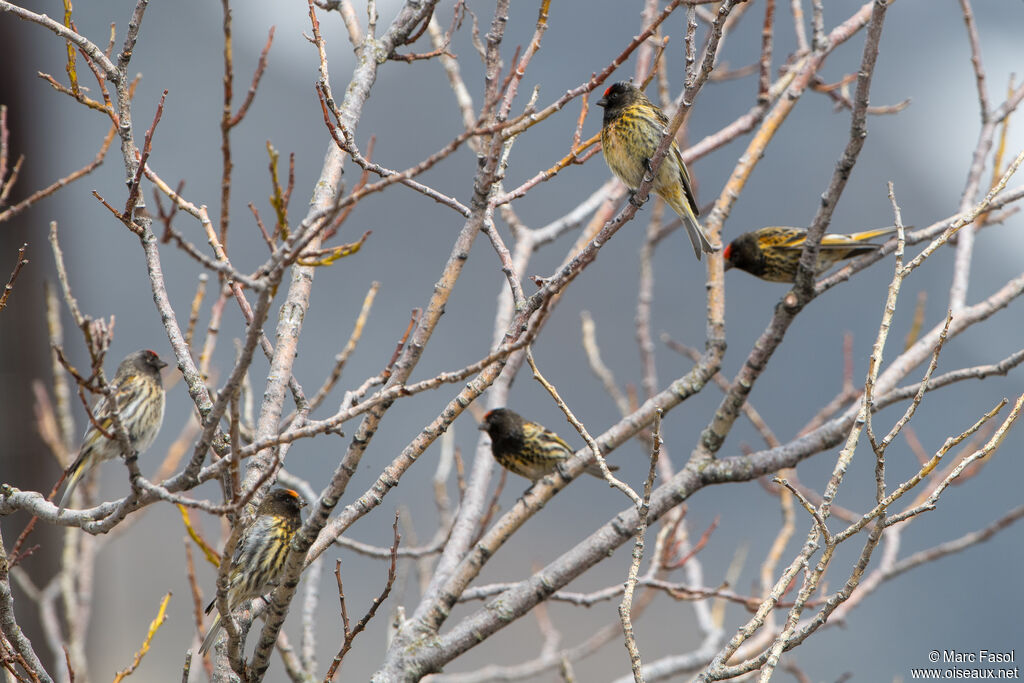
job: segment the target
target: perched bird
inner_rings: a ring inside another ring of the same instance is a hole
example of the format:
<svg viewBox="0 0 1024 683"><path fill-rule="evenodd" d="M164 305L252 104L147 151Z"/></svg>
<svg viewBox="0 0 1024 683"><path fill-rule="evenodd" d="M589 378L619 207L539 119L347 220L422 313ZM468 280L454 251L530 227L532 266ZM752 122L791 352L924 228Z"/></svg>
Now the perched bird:
<svg viewBox="0 0 1024 683"><path fill-rule="evenodd" d="M509 408L497 408L486 413L479 429L487 431L491 439L492 454L498 463L511 472L535 481L554 471L556 466L574 455L573 449L555 433L537 423L526 420ZM599 466L594 462L586 467L586 473L599 477L604 477ZM608 466L613 472L618 467Z"/></svg>
<svg viewBox="0 0 1024 683"><path fill-rule="evenodd" d="M142 453L151 445L162 425L164 415L165 397L160 370L168 365L152 350L141 350L128 355L120 364L111 384L118 414L136 453ZM123 450L114 433L112 410L105 395L93 407L92 413L102 430L90 421L77 457L66 472L66 487L59 504L59 510L63 510L69 502L72 494L84 474L100 463L120 456ZM103 431L115 437L113 440L104 435Z"/></svg>
<svg viewBox="0 0 1024 683"><path fill-rule="evenodd" d="M283 570L290 542L301 524L301 509L306 504L296 491L285 488L274 488L262 501L251 524L241 533L230 562L228 573L227 602L231 611L247 600L262 596ZM199 650L201 656L208 651L223 628L219 612L215 618ZM216 598L205 608L205 614L210 614L215 608Z"/></svg>
<svg viewBox="0 0 1024 683"><path fill-rule="evenodd" d="M668 121L664 113L646 97L641 90L626 82L619 82L608 87L597 104L604 108L601 136L604 158L612 171L632 192L637 189L651 169L650 162L664 134ZM696 218L699 212L691 187L690 179L677 144L674 140L659 168L651 189L669 205L682 221L694 249L696 257L700 260L702 251L711 253L714 249Z"/></svg>
<svg viewBox="0 0 1024 683"><path fill-rule="evenodd" d="M800 228L771 226L742 234L733 240L724 250L725 270L734 267L767 281L794 283L800 257L808 231ZM897 231L894 226L849 234L824 234L816 261L815 276L823 273L838 261L874 251L883 245L863 242L869 239Z"/></svg>

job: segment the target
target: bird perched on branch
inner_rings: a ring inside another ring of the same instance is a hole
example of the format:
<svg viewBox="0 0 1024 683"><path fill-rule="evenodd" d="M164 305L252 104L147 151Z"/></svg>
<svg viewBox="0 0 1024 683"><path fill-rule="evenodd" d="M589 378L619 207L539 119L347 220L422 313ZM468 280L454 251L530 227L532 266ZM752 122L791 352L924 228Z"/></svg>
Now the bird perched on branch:
<svg viewBox="0 0 1024 683"><path fill-rule="evenodd" d="M261 596L268 591L270 584L279 577L284 567L290 543L301 524L301 509L306 504L296 491L285 488L277 488L269 492L260 505L252 522L242 533L235 547L228 570L227 604L232 611L245 601ZM208 651L223 628L219 612L213 622L199 650L201 656ZM204 610L209 615L215 608L216 598Z"/></svg>
<svg viewBox="0 0 1024 683"><path fill-rule="evenodd" d="M151 445L163 424L165 397L160 370L168 365L152 350L139 350L122 359L111 384L117 412L135 453L142 453ZM91 421L85 432L78 456L65 473L66 481L65 490L59 504L60 512L69 504L73 492L84 475L98 464L121 455L123 449L114 432L113 411L105 395L99 399L91 411L96 422Z"/></svg>
<svg viewBox="0 0 1024 683"><path fill-rule="evenodd" d="M597 104L604 108L601 138L604 157L611 170L631 191L635 191L651 172L651 160L664 135L668 120L662 110L651 102L640 89L627 82L619 82L608 87ZM703 252L711 252L715 250L697 219L699 211L692 191L690 179L677 143L673 141L654 178L651 190L665 201L681 219L699 261Z"/></svg>
<svg viewBox="0 0 1024 683"><path fill-rule="evenodd" d="M555 467L574 455L573 449L555 433L537 423L526 420L517 413L507 408L497 408L486 413L479 429L487 431L491 439L492 454L500 465L511 472L535 481L554 471ZM585 468L586 473L603 478L602 470L595 462ZM616 466L609 466L609 470L617 470Z"/></svg>
<svg viewBox="0 0 1024 683"><path fill-rule="evenodd" d="M742 234L733 240L724 250L725 269L738 268L766 281L793 283L808 231L801 228L773 226ZM882 228L850 234L825 234L822 239L815 268L815 276L823 273L837 262L879 249L881 244L866 243L865 240L895 232L896 226Z"/></svg>

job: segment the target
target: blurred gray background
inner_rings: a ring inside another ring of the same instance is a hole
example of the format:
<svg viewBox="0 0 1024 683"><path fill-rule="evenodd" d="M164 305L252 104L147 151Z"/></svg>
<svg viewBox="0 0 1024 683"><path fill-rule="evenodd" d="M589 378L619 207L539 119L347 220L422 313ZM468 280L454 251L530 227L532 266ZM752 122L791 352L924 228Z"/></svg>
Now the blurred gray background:
<svg viewBox="0 0 1024 683"><path fill-rule="evenodd" d="M28 241L30 259L0 320L1 480L47 492L61 472L34 432L29 379L50 380L41 286L55 273L46 237L48 221L57 220L75 292L84 313L118 320L107 373L125 353L144 347L172 356L152 299L138 241L89 194L93 189L118 206L126 197L117 142L101 169L0 228L0 276L6 281L18 244ZM892 180L906 223L923 226L955 212L981 122L960 6L952 0L900 0L887 13L871 104L913 103L899 115L869 118L869 137L830 228L848 232L893 223L885 182ZM1020 650L1022 528L1012 527L984 544L901 577L881 587L839 628L824 628L793 656L813 680L833 680L846 671L857 681L906 679L931 650ZM363 338L342 379L342 389L357 385L386 364L413 307L424 306L463 221L453 212L404 187L364 200L343 227L342 242L374 230L361 253L319 271L295 369L308 394L343 346L371 281L382 286ZM277 31L265 78L248 117L233 133L235 169L229 250L235 266L250 271L267 256L246 204L253 201L270 222L266 142L297 157L293 220L302 216L329 139L313 89L318 69L305 3L246 2L234 8L236 108L272 24ZM133 109L138 138L149 126L162 90L170 90L150 162L169 184L186 179L185 196L216 214L219 205L222 42L220 4L193 1L150 4L131 68L142 74ZM173 591L168 617L135 679L176 681L194 634L179 512L159 504L100 557L90 650L93 680L106 680L129 662L164 592ZM649 206L609 244L568 291L535 347L538 364L595 434L617 420L616 409L588 368L580 348L580 311L593 313L604 357L621 383L639 384L641 371L634 333L639 236L646 228ZM886 260L822 297L799 316L750 397L778 436L789 439L841 388L843 333L854 332L855 382L862 381L892 268ZM28 155L14 200L91 161L110 121L60 95L33 74L42 70L64 82L64 45L50 33L7 15L0 17L0 101L7 105L14 152ZM807 226L848 137L849 116L823 95L805 94L760 163L725 227L725 239L767 224ZM384 64L356 134L362 148L376 134L375 161L402 169L440 148L462 128L444 72L435 61ZM535 84L545 105L604 66L639 30L639 0L624 2L554 2L542 47L525 76L517 112ZM696 537L720 514L720 523L702 556L707 586L718 585L739 544L750 551L736 590L749 593L779 524L779 502L754 483L703 490L689 502L688 521ZM522 579L626 506L623 496L586 477L561 494L490 561L478 583ZM903 535L902 556L984 526L1020 501L1024 433L1019 426L975 480L947 492L938 510L916 520ZM490 245L481 236L413 380L462 366L487 353L496 298L505 281ZM704 269L693 262L685 237L675 234L657 252L654 329L692 346L704 347ZM1021 371L929 394L912 424L929 453L1006 397L1024 392ZM341 642L332 563L341 558L350 614L360 614L383 586L386 565L339 549L327 552L320 613L319 654L324 669ZM458 389L446 387L402 401L388 413L342 503L359 495ZM786 289L736 272L727 273L727 377L734 375ZM1024 4L977 2L990 97L1001 102L1009 75L1024 66L1020 37ZM438 456L435 444L377 511L349 531L355 539L387 546L393 509L404 505L415 513L421 541L435 528L430 478ZM1022 219L1015 217L978 235L968 302L975 303L1021 271ZM601 159L569 168L515 205L521 219L537 228L575 206L609 176ZM998 361L1021 347L1020 302L949 343L939 371ZM505 187L513 187L567 153L579 109L575 102L516 142ZM886 358L901 350L919 292L928 291L925 330L945 315L953 251L941 250L905 284ZM694 649L700 640L688 603L661 599L636 625L644 660ZM756 98L756 76L705 86L688 119L688 140L697 141L750 108ZM533 658L541 642L534 619L526 617L450 665L451 672ZM665 441L678 467L721 398L711 385L665 418ZM402 595L393 594L345 662L341 680L365 680L384 655L384 628L396 604L416 605L415 580ZM334 468L349 439L326 437L295 444L287 466L319 487ZM102 46L114 21L120 47L132 3L97 0L75 4L77 29ZM615 602L584 609L551 604L549 612L569 648L617 617ZM514 386L509 404L581 445L541 387L525 373ZM749 139L745 137L690 166L702 205L714 199ZM721 59L734 69L757 61L764 8L757 1L726 42ZM184 322L200 268L169 245L161 250L171 300ZM470 197L475 158L464 148L424 176L423 181L464 201ZM352 49L337 14L320 12L335 93L344 92L353 63ZM167 421L142 469L151 473L192 409L179 381L168 393ZM872 458L859 450L837 503L862 511L873 501ZM575 665L579 681L609 680L630 672L621 644ZM503 50L506 60L532 36L538 3L515 3ZM627 547L570 586L587 591L623 581L630 559ZM60 535L42 527L31 539L41 546L24 565L40 584L52 573ZM452 44L478 106L482 67L469 41L469 21ZM831 55L821 75L831 83L858 69L863 33ZM228 303L217 352L218 365L228 368L242 324L236 305ZM666 22L673 91L680 91L684 11ZM641 486L648 462L636 441L613 454L627 481ZM527 274L550 275L577 236L572 233L534 257ZM835 452L825 452L799 466L800 481L821 490L831 471ZM775 66L794 48L788 3L778 3ZM917 460L901 439L889 454L890 482L917 471ZM658 372L662 385L688 370L691 362L658 345ZM735 456L744 442L760 448L758 434L741 419L721 453ZM470 457L479 434L470 416L455 422L455 443ZM829 589L840 586L861 543L854 541L836 558ZM826 4L827 28L847 18L861 3L841 0ZM103 470L104 497L123 495L124 474L111 464ZM0 520L8 548L28 520L20 514ZM80 339L66 316L67 349L76 362L86 361ZM510 478L500 499L504 510L526 489L525 480ZM180 217L175 225L197 244L205 244L198 224ZM1013 121L1007 152L1011 158L1024 144L1022 127ZM31 603L16 591L19 619L31 627ZM60 17L60 2L27 2L31 9ZM802 516L785 558L796 552L809 524ZM268 366L260 356L251 379L258 395ZM727 610L727 634L747 618L744 609ZM383 27L392 18L398 1L378 2ZM486 28L493 3L470 2ZM203 565L199 583L212 596L214 571ZM447 28L453 3L443 0L437 16ZM597 133L601 119L591 111L583 135ZM333 412L341 395L336 390L317 417ZM275 658L268 680L284 680L280 661ZM903 411L897 406L878 417L891 424ZM207 518L204 530L214 539L219 526ZM615 76L633 76L632 59ZM457 607L453 620L479 607ZM209 484L195 494L217 494Z"/></svg>

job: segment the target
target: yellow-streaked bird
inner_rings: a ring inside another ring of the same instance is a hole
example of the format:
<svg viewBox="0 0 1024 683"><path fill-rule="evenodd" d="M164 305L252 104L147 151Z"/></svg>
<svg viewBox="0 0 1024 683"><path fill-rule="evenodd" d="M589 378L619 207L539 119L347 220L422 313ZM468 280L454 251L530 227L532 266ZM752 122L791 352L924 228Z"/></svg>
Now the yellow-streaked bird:
<svg viewBox="0 0 1024 683"><path fill-rule="evenodd" d="M723 253L726 270L734 267L767 281L793 283L808 230L800 228L772 226L742 234L727 245ZM864 242L870 239L895 232L895 225L851 234L825 234L820 245L814 275L822 274L837 262L879 249L883 245Z"/></svg>
<svg viewBox="0 0 1024 683"><path fill-rule="evenodd" d="M152 350L140 350L126 356L120 364L111 384L118 415L136 453L142 453L152 444L162 425L164 415L165 397L160 370L168 365ZM90 421L77 457L67 470L65 490L59 504L59 511L64 510L82 477L99 463L112 459L122 454L122 448L114 433L112 410L105 396L98 400L91 412L102 430ZM103 432L116 437L111 440Z"/></svg>
<svg viewBox="0 0 1024 683"><path fill-rule="evenodd" d="M487 431L491 439L492 454L500 465L513 473L527 478L534 482L553 472L558 464L567 460L574 455L573 449L555 433L539 424L525 419L517 413L507 408L497 408L486 413L479 429ZM595 462L585 468L586 473L603 478L602 470ZM616 466L609 466L609 470L617 470Z"/></svg>
<svg viewBox="0 0 1024 683"><path fill-rule="evenodd" d="M668 121L662 110L651 102L640 89L627 82L619 82L608 87L597 104L604 108L601 138L604 157L612 172L633 192L637 189L651 169L650 162L664 134ZM700 261L702 253L715 251L697 218L699 211L692 191L690 179L677 143L673 141L654 179L651 190L665 201L681 219L697 257Z"/></svg>
<svg viewBox="0 0 1024 683"><path fill-rule="evenodd" d="M285 488L274 488L262 501L253 520L240 536L232 556L228 572L227 603L231 611L245 601L261 596L268 591L270 584L278 578L284 568L290 543L301 524L301 508L307 504L296 491ZM218 612L199 650L200 655L204 655L210 648L223 628L221 616ZM206 615L214 611L216 604L216 598L205 609Z"/></svg>

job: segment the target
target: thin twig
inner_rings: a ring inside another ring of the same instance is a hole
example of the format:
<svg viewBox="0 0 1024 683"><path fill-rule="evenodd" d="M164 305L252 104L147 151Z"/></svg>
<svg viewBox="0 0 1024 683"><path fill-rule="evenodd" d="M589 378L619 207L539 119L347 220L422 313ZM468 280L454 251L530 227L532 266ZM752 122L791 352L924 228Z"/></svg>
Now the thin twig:
<svg viewBox="0 0 1024 683"><path fill-rule="evenodd" d="M29 263L28 259L24 258L29 243L23 243L18 252L16 263L0 297L0 312L6 307L8 298L10 294L13 290L14 284L24 265Z"/></svg>
<svg viewBox="0 0 1024 683"><path fill-rule="evenodd" d="M652 428L653 447L651 451L649 473L644 485L643 499L639 507L639 522L632 554L632 559L625 584L622 600L618 609L635 682L643 683L642 663L633 628L631 614L634 592L638 581L639 567L643 557L651 493L657 472L657 464L662 443L661 434L661 411L656 415Z"/></svg>
<svg viewBox="0 0 1024 683"><path fill-rule="evenodd" d="M398 530L399 515L396 513L393 525L393 541L390 551L390 562L385 586L379 596L374 599L366 614L351 629L347 614L340 570L340 560L337 561L335 570L343 623L343 642L330 667L324 679L324 683L328 683L333 680L345 656L349 651L355 638L359 635L374 616L378 608L387 598L395 581L397 564L398 548L401 537Z"/></svg>

